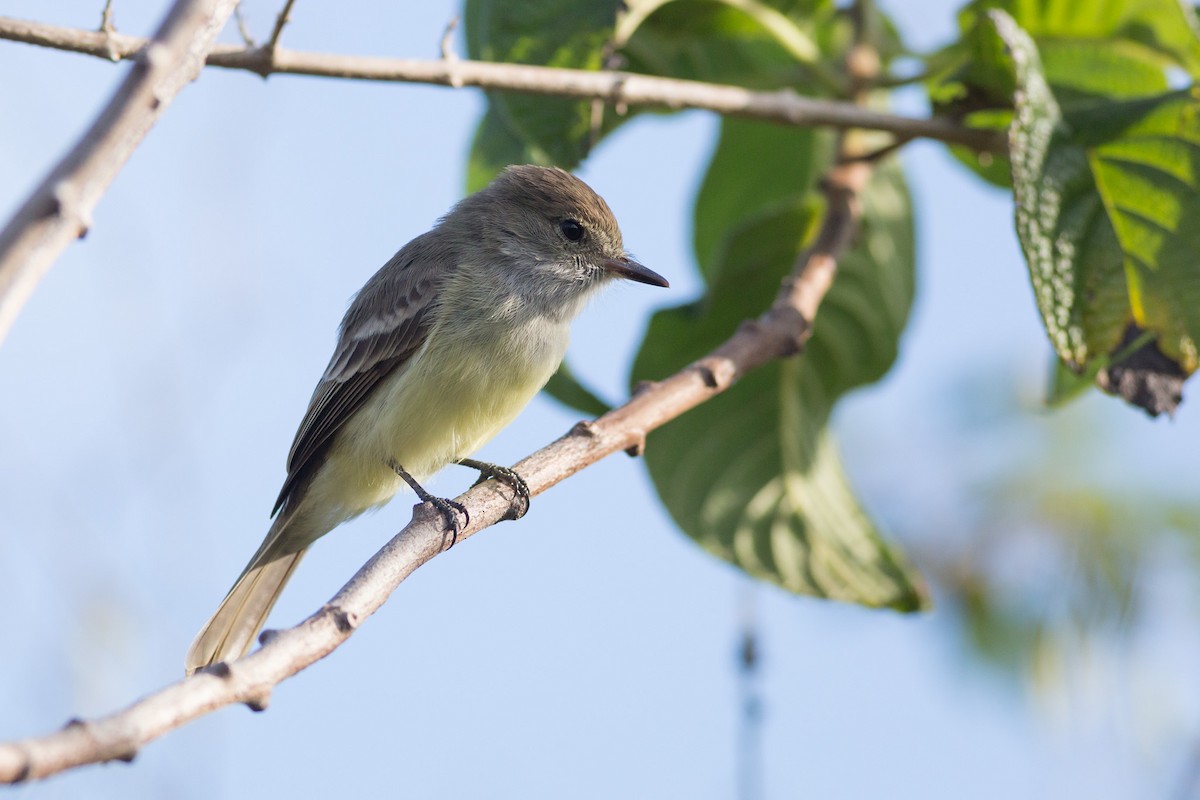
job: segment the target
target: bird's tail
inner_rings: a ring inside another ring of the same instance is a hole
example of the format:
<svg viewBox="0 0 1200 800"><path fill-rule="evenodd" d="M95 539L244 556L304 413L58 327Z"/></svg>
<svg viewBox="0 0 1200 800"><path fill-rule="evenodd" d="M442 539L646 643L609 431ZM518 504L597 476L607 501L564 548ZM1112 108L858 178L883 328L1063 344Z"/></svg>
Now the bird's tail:
<svg viewBox="0 0 1200 800"><path fill-rule="evenodd" d="M288 522L281 513L260 548L212 616L200 630L187 652L185 666L187 676L211 664L238 659L250 650L284 587L307 548L293 549L283 547L283 530Z"/></svg>

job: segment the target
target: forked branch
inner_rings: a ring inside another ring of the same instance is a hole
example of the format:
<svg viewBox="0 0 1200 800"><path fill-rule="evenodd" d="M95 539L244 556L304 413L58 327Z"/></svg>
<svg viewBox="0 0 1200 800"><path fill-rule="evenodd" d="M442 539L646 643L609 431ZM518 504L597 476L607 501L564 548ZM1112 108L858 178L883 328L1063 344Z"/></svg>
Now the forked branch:
<svg viewBox="0 0 1200 800"><path fill-rule="evenodd" d="M0 336L2 340L43 274L70 242L87 234L94 208L130 155L183 87L197 77L218 34L233 11L237 0L177 0L153 38L137 50L135 63L93 125L42 182L0 232ZM104 58L127 58L117 43L127 38L106 30L92 33Z"/></svg>

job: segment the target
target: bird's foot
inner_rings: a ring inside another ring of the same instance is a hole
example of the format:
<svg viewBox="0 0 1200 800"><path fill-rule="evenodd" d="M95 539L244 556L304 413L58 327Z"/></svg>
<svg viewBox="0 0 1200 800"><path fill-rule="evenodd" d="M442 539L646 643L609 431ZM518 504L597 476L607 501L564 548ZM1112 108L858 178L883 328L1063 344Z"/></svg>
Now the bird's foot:
<svg viewBox="0 0 1200 800"><path fill-rule="evenodd" d="M422 502L429 504L440 513L451 533L450 548L455 544L459 535L470 523L470 515L466 507L456 501L435 496L427 491L397 462L393 459L389 459L388 466L412 488ZM463 515L460 523L459 514Z"/></svg>
<svg viewBox="0 0 1200 800"><path fill-rule="evenodd" d="M514 496L510 504L510 508L504 519L513 520L519 519L527 513L530 507L531 492L526 482L516 471L511 468L472 459L461 459L456 463L479 471L480 477L473 485L477 485L489 479L493 479L506 485L513 490Z"/></svg>

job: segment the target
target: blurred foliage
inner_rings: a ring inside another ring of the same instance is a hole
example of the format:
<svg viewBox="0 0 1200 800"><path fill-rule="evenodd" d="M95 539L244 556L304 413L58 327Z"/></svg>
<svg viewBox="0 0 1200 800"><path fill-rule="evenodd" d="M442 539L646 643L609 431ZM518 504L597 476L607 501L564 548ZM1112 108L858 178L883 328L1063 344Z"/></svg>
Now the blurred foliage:
<svg viewBox="0 0 1200 800"><path fill-rule="evenodd" d="M1048 419L1017 406L991 403L988 411L939 434L956 452L985 451L993 456L989 467L952 488L971 497L951 529L927 534L916 548L916 559L934 585L940 611L948 612L971 652L1006 673L1030 678L1039 686L1056 689L1057 668L1097 640L1120 643L1116 649L1125 652L1145 621L1152 595L1171 569L1179 569L1195 587L1200 573L1200 498L1143 482L1116 482L1100 468L1122 458L1114 437L1096 437L1096 430L1106 428L1095 407L1077 407ZM969 405L980 402L958 392L954 403Z"/></svg>

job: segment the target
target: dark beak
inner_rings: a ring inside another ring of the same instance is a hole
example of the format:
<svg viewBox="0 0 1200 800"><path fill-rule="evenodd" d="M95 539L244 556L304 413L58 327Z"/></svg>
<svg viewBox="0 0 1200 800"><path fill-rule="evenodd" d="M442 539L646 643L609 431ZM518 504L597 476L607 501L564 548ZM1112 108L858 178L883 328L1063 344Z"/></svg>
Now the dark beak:
<svg viewBox="0 0 1200 800"><path fill-rule="evenodd" d="M601 266L608 272L613 275L641 283L668 288L669 284L666 279L639 263L627 257L606 260Z"/></svg>

